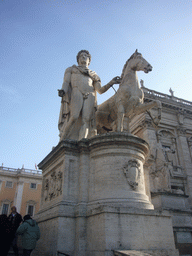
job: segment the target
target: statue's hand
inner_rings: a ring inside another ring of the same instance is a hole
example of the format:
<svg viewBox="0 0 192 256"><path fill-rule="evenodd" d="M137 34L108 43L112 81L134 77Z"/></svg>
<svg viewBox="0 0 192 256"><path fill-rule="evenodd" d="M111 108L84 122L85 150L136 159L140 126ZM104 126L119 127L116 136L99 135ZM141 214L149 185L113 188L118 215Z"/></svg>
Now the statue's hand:
<svg viewBox="0 0 192 256"><path fill-rule="evenodd" d="M111 87L113 84L120 84L122 80L121 77L117 76L115 77L111 80L111 85L112 83Z"/></svg>
<svg viewBox="0 0 192 256"><path fill-rule="evenodd" d="M59 97L63 97L65 94L64 90L62 89L58 89L58 95Z"/></svg>

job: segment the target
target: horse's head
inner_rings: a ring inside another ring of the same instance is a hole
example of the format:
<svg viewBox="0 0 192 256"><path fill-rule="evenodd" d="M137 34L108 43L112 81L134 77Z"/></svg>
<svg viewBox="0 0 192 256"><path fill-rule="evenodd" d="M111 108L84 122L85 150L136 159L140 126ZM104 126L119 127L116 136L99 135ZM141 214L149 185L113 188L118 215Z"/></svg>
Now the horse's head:
<svg viewBox="0 0 192 256"><path fill-rule="evenodd" d="M135 71L144 71L146 73L150 72L151 70L152 72L152 67L143 57L141 53L140 53L136 50L127 61L124 66L121 76L121 78L123 78L125 74L126 74L129 69L131 69Z"/></svg>
<svg viewBox="0 0 192 256"><path fill-rule="evenodd" d="M146 73L150 72L151 70L152 72L152 67L143 57L141 53L140 53L136 50L134 54L130 57L130 61L132 61L132 69L136 70L137 71L144 71Z"/></svg>

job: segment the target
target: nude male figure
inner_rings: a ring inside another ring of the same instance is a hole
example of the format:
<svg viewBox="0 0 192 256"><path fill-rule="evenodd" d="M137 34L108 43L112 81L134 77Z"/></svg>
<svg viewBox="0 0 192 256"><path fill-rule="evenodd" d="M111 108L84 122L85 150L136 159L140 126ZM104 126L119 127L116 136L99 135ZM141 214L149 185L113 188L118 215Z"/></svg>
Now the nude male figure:
<svg viewBox="0 0 192 256"><path fill-rule="evenodd" d="M58 91L59 96L62 97L62 103L60 113L59 124L60 136L60 140L70 138L69 134L74 126L78 119L81 118L80 125L78 133L79 134L78 139L87 138L96 135L95 114L97 104L96 99L96 92L101 94L105 92L114 84L120 83L120 78L118 77L113 78L108 84L102 87L100 79L96 73L88 68L91 60L91 56L88 51L82 50L78 53L77 58L78 66L74 65L66 69L63 82L62 89Z"/></svg>

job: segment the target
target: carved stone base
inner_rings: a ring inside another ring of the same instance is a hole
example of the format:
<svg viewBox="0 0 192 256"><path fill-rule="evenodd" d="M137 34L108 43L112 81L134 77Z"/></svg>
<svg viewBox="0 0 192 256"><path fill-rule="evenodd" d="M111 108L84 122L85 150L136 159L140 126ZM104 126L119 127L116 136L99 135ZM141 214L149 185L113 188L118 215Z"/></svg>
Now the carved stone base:
<svg viewBox="0 0 192 256"><path fill-rule="evenodd" d="M90 139L84 139L78 142L73 140L69 140L61 141L45 159L39 164L39 168L43 170L43 187L40 210L36 217L41 231L41 239L38 244L34 255L49 256L55 255L58 250L72 256L113 256L113 250L122 248L135 250L159 248L160 249L174 249L173 234L170 216L163 215L153 210L154 208L145 191L145 185L143 167L148 150L148 145L144 140L126 133L111 133L96 136Z"/></svg>

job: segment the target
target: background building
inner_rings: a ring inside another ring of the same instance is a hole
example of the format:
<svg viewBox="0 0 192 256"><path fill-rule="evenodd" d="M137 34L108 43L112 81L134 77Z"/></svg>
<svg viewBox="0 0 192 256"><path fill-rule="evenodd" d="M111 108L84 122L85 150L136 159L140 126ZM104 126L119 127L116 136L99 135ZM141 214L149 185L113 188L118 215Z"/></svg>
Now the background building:
<svg viewBox="0 0 192 256"><path fill-rule="evenodd" d="M148 113L137 116L132 120L131 127L132 133L146 140L150 146L150 153L144 167L145 173L145 178L147 193L154 205L155 209L168 211L172 216L173 227L176 245L180 252L180 255L192 255L192 213L191 209L192 203L192 102L191 102L175 97L172 90L170 89L171 95L163 94L143 87L146 102L153 100L160 100L162 104L162 118L158 127L155 126ZM154 108L151 112L153 117L157 116L158 112Z"/></svg>
<svg viewBox="0 0 192 256"><path fill-rule="evenodd" d="M0 169L0 213L3 214L3 213L8 215L12 206L14 205L17 207L17 211L23 216L27 214L33 215L38 212L40 204L41 191L42 185L42 174L40 170L19 169L9 168L1 166Z"/></svg>

